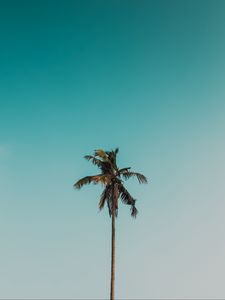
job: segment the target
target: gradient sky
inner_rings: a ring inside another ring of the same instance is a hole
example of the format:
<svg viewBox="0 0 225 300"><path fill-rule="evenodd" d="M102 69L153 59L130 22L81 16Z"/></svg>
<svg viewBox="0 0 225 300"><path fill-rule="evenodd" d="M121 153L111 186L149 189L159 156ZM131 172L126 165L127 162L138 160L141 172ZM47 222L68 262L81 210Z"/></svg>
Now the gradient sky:
<svg viewBox="0 0 225 300"><path fill-rule="evenodd" d="M117 251L116 296L120 299L203 298L225 298L225 241L224 237L225 185L225 16L225 1L137 1L10 1L0 1L0 233L1 237L0 258L0 298L43 298L106 299L109 294L110 266L110 221L106 208L102 213L98 213L98 198L102 187L91 186L76 192L71 185L82 176L98 173L95 167L84 160L83 156L98 148L109 149L120 147L118 160L121 167L131 166L148 177L151 184L141 186L133 179L126 185L137 200L138 218L134 221L130 216L129 207L121 206L117 223Z"/></svg>

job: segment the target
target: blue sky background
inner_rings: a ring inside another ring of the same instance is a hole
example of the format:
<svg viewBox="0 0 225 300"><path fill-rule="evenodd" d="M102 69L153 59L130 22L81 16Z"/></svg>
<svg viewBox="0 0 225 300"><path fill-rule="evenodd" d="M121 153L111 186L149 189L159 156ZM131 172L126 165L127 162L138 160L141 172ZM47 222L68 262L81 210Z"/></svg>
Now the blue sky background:
<svg viewBox="0 0 225 300"><path fill-rule="evenodd" d="M1 1L0 8L0 231L1 238L0 257L0 298L43 298L106 299L109 294L110 266L110 220L106 209L99 214L97 205L101 187L91 186L79 191L73 190L72 185L78 179L88 174L94 174L98 171L81 157L97 148L110 149L118 146L120 150L118 159L121 167L130 166L146 175L150 181L149 185L141 186L133 179L126 185L138 200L137 205L140 213L136 220L131 219L129 209L121 205L117 225L117 256L116 295L118 299L183 298L225 298L225 257L224 222L225 135L225 1L130 1Z"/></svg>

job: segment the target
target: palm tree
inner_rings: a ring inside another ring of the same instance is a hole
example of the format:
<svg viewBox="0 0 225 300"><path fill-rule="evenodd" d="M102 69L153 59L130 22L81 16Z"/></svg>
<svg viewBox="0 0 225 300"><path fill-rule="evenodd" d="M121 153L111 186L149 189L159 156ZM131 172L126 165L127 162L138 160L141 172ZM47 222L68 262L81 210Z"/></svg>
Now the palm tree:
<svg viewBox="0 0 225 300"><path fill-rule="evenodd" d="M130 167L119 169L116 162L116 157L118 153L118 147L115 151L111 151L95 150L94 155L87 155L83 157L95 165L101 170L100 174L92 176L87 176L77 181L74 185L75 188L80 189L84 185L92 183L95 184L102 184L104 188L100 198L99 205L99 209L102 210L106 202L107 203L109 214L111 218L112 222L112 230L111 234L112 238L111 247L111 282L110 299L114 300L115 272L115 219L118 214L118 201L120 198L123 203L131 206L131 216L135 218L138 212L135 205L136 200L133 198L124 186L122 178L126 180L132 177L136 177L140 183L147 183L146 177L142 174L130 171Z"/></svg>

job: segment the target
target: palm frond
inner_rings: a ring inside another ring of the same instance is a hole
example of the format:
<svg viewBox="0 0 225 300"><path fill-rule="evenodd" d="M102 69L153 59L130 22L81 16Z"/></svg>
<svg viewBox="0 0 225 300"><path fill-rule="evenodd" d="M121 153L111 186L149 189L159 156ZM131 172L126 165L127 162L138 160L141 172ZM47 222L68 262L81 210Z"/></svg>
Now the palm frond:
<svg viewBox="0 0 225 300"><path fill-rule="evenodd" d="M111 199L107 199L107 203L109 215L111 218L112 214L112 203Z"/></svg>
<svg viewBox="0 0 225 300"><path fill-rule="evenodd" d="M114 152L113 150L109 152L107 152L109 162L110 162L112 168L112 172L116 171L117 173L118 171L118 169L116 161L116 157L119 150L117 147Z"/></svg>
<svg viewBox="0 0 225 300"><path fill-rule="evenodd" d="M100 184L106 185L109 181L109 179L107 175L103 174L98 174L100 175L88 176L87 176L77 181L74 185L75 188L79 189L84 185L92 183L95 184L102 183Z"/></svg>
<svg viewBox="0 0 225 300"><path fill-rule="evenodd" d="M138 211L136 207L134 206L136 205L132 205L131 210L131 216L135 218L136 218L136 217L138 213Z"/></svg>
<svg viewBox="0 0 225 300"><path fill-rule="evenodd" d="M128 169L131 169L131 167L129 167L125 168L119 169L118 173L119 171L119 175L123 175L121 174L126 173L130 170Z"/></svg>
<svg viewBox="0 0 225 300"><path fill-rule="evenodd" d="M123 203L129 205L131 205L131 216L135 218L136 218L138 211L136 207L135 206L136 201L125 188L122 184L119 186L120 196L120 197Z"/></svg>
<svg viewBox="0 0 225 300"><path fill-rule="evenodd" d="M126 189L121 183L118 187L120 197L123 203L129 205L133 205L135 202L135 200Z"/></svg>
<svg viewBox="0 0 225 300"><path fill-rule="evenodd" d="M92 176L87 176L79 180L74 184L74 188L80 189L83 185L89 184L93 182L93 180Z"/></svg>
<svg viewBox="0 0 225 300"><path fill-rule="evenodd" d="M95 165L99 167L102 171L104 173L110 173L111 171L111 165L110 161L106 160L108 161L102 161L102 160L97 158L94 156L90 155L87 155L83 157L88 160L89 161L90 161Z"/></svg>
<svg viewBox="0 0 225 300"><path fill-rule="evenodd" d="M104 163L99 159L98 159L95 157L91 155L86 155L83 157L87 160L92 162L92 163L100 168L102 168L102 167Z"/></svg>
<svg viewBox="0 0 225 300"><path fill-rule="evenodd" d="M113 211L112 206L112 200L111 199L107 199L107 203L109 215L111 218L112 214L112 209ZM118 206L116 206L115 209L115 215L117 218L118 214Z"/></svg>
<svg viewBox="0 0 225 300"><path fill-rule="evenodd" d="M97 156L103 159L104 160L108 160L108 156L104 150L100 149L96 150L95 151L95 156Z"/></svg>
<svg viewBox="0 0 225 300"><path fill-rule="evenodd" d="M111 189L110 187L112 186L108 185L107 185L101 195L99 203L99 209L102 210L105 204L106 200L110 200L111 198Z"/></svg>
<svg viewBox="0 0 225 300"><path fill-rule="evenodd" d="M112 215L113 211L113 209L116 217L118 216L118 203L119 193L118 184L114 182L114 183L107 185L108 191L102 196L105 197L107 193L107 202L109 214L110 218ZM114 204L114 208L113 206Z"/></svg>
<svg viewBox="0 0 225 300"><path fill-rule="evenodd" d="M117 148L113 151L111 151L113 160L112 162L113 162L115 168L118 169L116 165L116 161L117 155L119 151L119 148Z"/></svg>
<svg viewBox="0 0 225 300"><path fill-rule="evenodd" d="M96 182L97 183L101 183L102 185L106 185L110 183L111 179L111 175L109 174L100 174L102 175L97 175Z"/></svg>
<svg viewBox="0 0 225 300"><path fill-rule="evenodd" d="M134 172L126 171L128 172L124 172L121 174L125 180L126 180L132 177L136 177L138 179L139 183L147 183L147 178L142 174Z"/></svg>
<svg viewBox="0 0 225 300"><path fill-rule="evenodd" d="M118 201L120 192L119 191L119 185L116 181L113 186L113 193L114 203L115 215L117 218L118 214Z"/></svg>

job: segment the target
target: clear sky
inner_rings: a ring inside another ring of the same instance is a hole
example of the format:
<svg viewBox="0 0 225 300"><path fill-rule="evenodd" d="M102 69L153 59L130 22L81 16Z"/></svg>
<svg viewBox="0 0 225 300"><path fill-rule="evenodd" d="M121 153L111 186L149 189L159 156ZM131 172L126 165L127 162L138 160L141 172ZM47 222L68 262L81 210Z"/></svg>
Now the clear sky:
<svg viewBox="0 0 225 300"><path fill-rule="evenodd" d="M73 189L72 184L81 177L99 172L82 158L86 154L91 154L94 149L102 148L108 150L119 146L119 163L121 167L131 166L148 177L150 184L142 186L132 179L127 185L137 202L139 213L137 220L131 219L128 207L121 205L117 222L117 252L116 295L119 299L202 298L225 298L225 245L224 232L225 190L224 186L225 164L225 1L131 1L21 1L0 1L0 234L1 238L0 257L0 298L43 298L106 299L109 294L110 266L110 221L106 208L102 213L98 212L98 199L102 187L91 186L79 191Z"/></svg>

